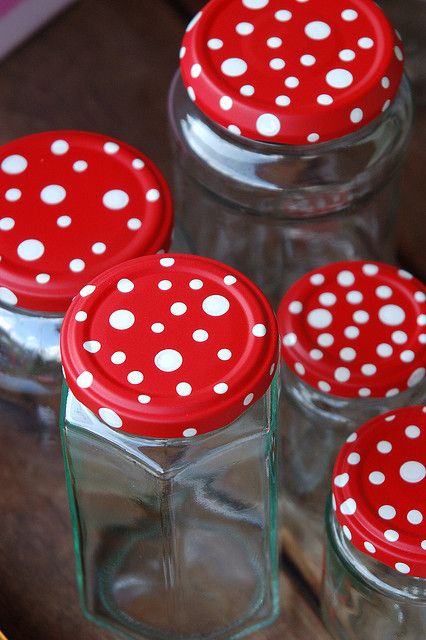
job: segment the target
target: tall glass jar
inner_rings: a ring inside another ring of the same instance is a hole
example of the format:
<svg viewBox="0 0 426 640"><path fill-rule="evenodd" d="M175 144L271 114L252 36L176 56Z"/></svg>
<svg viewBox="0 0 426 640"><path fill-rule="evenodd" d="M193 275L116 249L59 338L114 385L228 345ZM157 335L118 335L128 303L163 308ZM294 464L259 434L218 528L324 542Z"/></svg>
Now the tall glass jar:
<svg viewBox="0 0 426 640"><path fill-rule="evenodd" d="M77 296L66 315L60 344L66 377L61 425L66 472L73 526L79 591L84 612L91 619L109 629L134 638L238 638L272 622L279 612L277 550L276 437L278 385L278 336L273 312L263 295L249 280L229 267L208 259L175 254L134 260L109 270L91 282L92 293L88 297ZM83 323L75 319L82 313L88 317Z"/></svg>
<svg viewBox="0 0 426 640"><path fill-rule="evenodd" d="M352 441L344 446L338 458L333 475L333 503L329 500L326 516L327 536L322 595L322 608L325 623L335 640L363 640L367 638L385 638L389 640L418 640L426 636L426 582L424 505L426 466L426 424L425 407L402 408L372 420L357 431ZM360 461L354 465L354 457Z"/></svg>
<svg viewBox="0 0 426 640"><path fill-rule="evenodd" d="M173 221L171 197L167 184L156 166L137 150L122 142L98 134L74 131L57 131L33 135L16 140L0 147L0 188L4 196L0 218L0 398L21 404L29 408L36 422L57 424L61 380L59 334L64 314L72 298L90 278L112 265L136 256L168 250Z"/></svg>
<svg viewBox="0 0 426 640"><path fill-rule="evenodd" d="M188 26L181 50L181 67L172 84L169 99L169 113L175 149L177 212L193 252L218 258L243 271L261 287L275 306L286 289L304 273L325 263L347 259L375 259L393 262L399 169L409 138L412 120L412 99L409 84L403 73L402 43L379 8L371 0L292 2L291 11L278 0L211 0Z"/></svg>
<svg viewBox="0 0 426 640"><path fill-rule="evenodd" d="M280 507L282 534L287 546L302 558L311 581L318 583L323 537L323 513L335 459L342 445L356 428L372 417L398 407L426 402L426 287L407 272L385 264L358 261L332 264L306 275L290 289L284 297L279 310L279 323L284 364L282 368L281 436L282 452Z"/></svg>

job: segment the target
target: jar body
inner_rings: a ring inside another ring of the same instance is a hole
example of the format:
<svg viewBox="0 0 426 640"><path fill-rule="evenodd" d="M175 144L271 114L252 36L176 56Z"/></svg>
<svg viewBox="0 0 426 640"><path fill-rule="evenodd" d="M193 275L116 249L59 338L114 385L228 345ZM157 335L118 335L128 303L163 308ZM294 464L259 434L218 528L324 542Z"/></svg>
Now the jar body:
<svg viewBox="0 0 426 640"><path fill-rule="evenodd" d="M20 308L0 304L0 399L22 406L30 411L37 423L48 424L57 424L61 384L61 373L59 339L63 316L30 311Z"/></svg>
<svg viewBox="0 0 426 640"><path fill-rule="evenodd" d="M359 552L346 538L337 520L329 498L326 514L326 541L321 603L324 621L333 638L337 640L364 640L368 638L392 640L419 640L426 637L426 579L404 575L379 562L369 555Z"/></svg>
<svg viewBox="0 0 426 640"><path fill-rule="evenodd" d="M426 403L426 380L416 386L395 396L381 399L346 399L325 394L307 385L284 365L282 371L282 393L280 405L281 443L280 487L279 502L281 535L288 546L304 556L308 569L312 574L312 581L317 582L323 547L323 514L330 487L332 472L337 455L348 437L360 426L375 416L400 407Z"/></svg>
<svg viewBox="0 0 426 640"><path fill-rule="evenodd" d="M278 613L276 518L276 457L275 453L277 394L275 382L264 397L227 428L191 439L157 440L128 436L106 427L68 392L63 400L62 439L74 532L78 581L83 609L88 617L110 629L121 632L132 638L224 638L239 637L272 622Z"/></svg>
<svg viewBox="0 0 426 640"><path fill-rule="evenodd" d="M284 291L306 272L328 262L353 259L375 259L391 263L394 256L394 219L396 210L399 167L407 145L412 121L412 100L408 80L404 79L398 94L390 108L375 121L358 132L336 141L308 146L293 146L253 141L231 133L206 118L190 99L177 72L171 87L169 99L169 111L175 154L175 189L176 213L193 252L222 260L246 274L260 286L274 305L278 305Z"/></svg>

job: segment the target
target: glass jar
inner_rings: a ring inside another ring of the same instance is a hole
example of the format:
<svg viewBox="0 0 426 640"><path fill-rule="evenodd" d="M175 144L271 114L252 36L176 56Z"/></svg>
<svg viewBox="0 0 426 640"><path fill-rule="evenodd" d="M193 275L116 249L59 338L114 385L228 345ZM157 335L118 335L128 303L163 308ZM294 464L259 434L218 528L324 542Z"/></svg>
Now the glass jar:
<svg viewBox="0 0 426 640"><path fill-rule="evenodd" d="M291 13L277 0L211 0L188 26L181 51L181 67L172 84L169 99L169 113L175 150L177 213L193 252L221 259L244 272L262 288L275 306L286 289L304 273L325 263L347 259L374 259L393 262L399 167L404 156L412 124L412 99L409 84L403 73L402 44L380 10L371 0L351 1L356 11L340 0L293 3Z"/></svg>
<svg viewBox="0 0 426 640"><path fill-rule="evenodd" d="M231 268L204 258L176 255L145 257L117 266L92 281L93 292L87 297L76 296L65 319L61 341L64 368L70 391L65 387L61 428L76 553L78 586L85 616L109 629L132 638L237 638L273 622L279 609L277 543L276 444L278 377L276 372L278 336L273 311L256 286ZM80 313L88 315L84 323L75 320Z"/></svg>
<svg viewBox="0 0 426 640"><path fill-rule="evenodd" d="M426 423L424 406L401 409L372 420L356 432L351 442L345 445L336 463L333 485L334 499L327 502L326 527L327 536L322 595L323 620L335 640L363 640L367 637L391 640L418 640L426 636L426 588L425 539L426 531L423 519L426 452Z"/></svg>
<svg viewBox="0 0 426 640"><path fill-rule="evenodd" d="M372 417L398 407L426 402L426 287L407 272L385 264L359 261L332 264L306 275L290 289L284 297L279 312L279 325L282 338L282 396L280 409L282 462L280 470L280 509L282 533L286 545L304 560L306 569L312 582L317 583L322 551L323 531L323 513L335 459L343 443L356 428Z"/></svg>
<svg viewBox="0 0 426 640"><path fill-rule="evenodd" d="M36 422L57 424L57 418L61 380L59 334L64 314L72 298L90 278L105 269L124 260L148 253L168 250L173 221L171 197L167 184L156 166L138 151L124 143L99 134L73 131L57 131L33 135L10 142L0 148L0 188L4 196L0 220L0 398L28 407Z"/></svg>

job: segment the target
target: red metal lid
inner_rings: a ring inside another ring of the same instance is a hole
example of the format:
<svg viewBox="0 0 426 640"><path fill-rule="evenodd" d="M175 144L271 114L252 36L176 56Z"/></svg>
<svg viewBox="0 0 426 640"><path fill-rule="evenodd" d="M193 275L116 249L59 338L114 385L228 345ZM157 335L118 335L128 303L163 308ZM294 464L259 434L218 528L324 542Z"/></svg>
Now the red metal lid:
<svg viewBox="0 0 426 640"><path fill-rule="evenodd" d="M211 0L195 17L188 26L181 50L181 68L183 80L190 97L207 116L233 133L257 140L291 144L316 143L338 138L356 131L387 110L399 87L403 71L403 52L401 40L377 5L370 0L265 0Z"/></svg>
<svg viewBox="0 0 426 640"><path fill-rule="evenodd" d="M390 397L418 384L424 377L426 370L426 287L409 273L386 264L356 261L330 264L306 275L293 285L283 298L278 315L282 346L282 356L289 368L308 384L326 393L342 397Z"/></svg>
<svg viewBox="0 0 426 640"><path fill-rule="evenodd" d="M0 302L38 311L63 313L81 286L103 270L128 259L168 249L173 221L171 195L165 180L156 166L137 150L122 142L99 134L75 131L57 131L33 135L16 140L0 147L0 256Z"/></svg>
<svg viewBox="0 0 426 640"><path fill-rule="evenodd" d="M158 438L180 438L208 432L229 424L262 396L271 383L278 355L278 334L273 311L260 290L242 274L214 260L186 255L166 255L136 259L111 269L85 286L73 302L64 320L61 344L63 363L69 387L77 398L111 427L121 428L128 433Z"/></svg>
<svg viewBox="0 0 426 640"><path fill-rule="evenodd" d="M426 510L425 506L426 482L426 407L411 407L397 410L375 418L369 421L348 438L337 459L333 474L333 492L336 508L336 516L345 534L356 548L375 557L379 561L405 574L426 578Z"/></svg>

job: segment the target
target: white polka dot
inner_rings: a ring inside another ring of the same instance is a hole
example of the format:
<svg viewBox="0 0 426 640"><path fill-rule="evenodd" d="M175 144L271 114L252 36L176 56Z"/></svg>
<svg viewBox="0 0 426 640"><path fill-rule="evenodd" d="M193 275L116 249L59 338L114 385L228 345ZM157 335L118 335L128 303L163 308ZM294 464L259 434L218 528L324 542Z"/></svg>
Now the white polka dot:
<svg viewBox="0 0 426 640"><path fill-rule="evenodd" d="M383 105L382 110L383 112L387 110L390 106L391 102L389 99L385 101Z"/></svg>
<svg viewBox="0 0 426 640"><path fill-rule="evenodd" d="M96 290L96 286L92 285L85 285L80 291L80 296L85 297L89 296L90 295Z"/></svg>
<svg viewBox="0 0 426 640"><path fill-rule="evenodd" d="M108 408L100 408L98 413L102 421L108 425L113 428L120 428L123 424L121 419L116 412Z"/></svg>
<svg viewBox="0 0 426 640"><path fill-rule="evenodd" d="M193 101L197 100L196 99L196 95L194 90L193 87L189 86L187 87L187 91L189 98Z"/></svg>
<svg viewBox="0 0 426 640"><path fill-rule="evenodd" d="M325 279L323 275L319 273L315 274L314 274L310 277L310 281L314 286L318 286L324 283Z"/></svg>
<svg viewBox="0 0 426 640"><path fill-rule="evenodd" d="M418 426L414 425L408 425L405 430L405 434L408 438L413 439L415 439L419 437L421 433L421 431Z"/></svg>
<svg viewBox="0 0 426 640"><path fill-rule="evenodd" d="M281 58L274 58L270 60L269 65L271 69L276 70L282 70L286 65L285 61Z"/></svg>
<svg viewBox="0 0 426 640"><path fill-rule="evenodd" d="M282 44L283 42L281 38L280 37L272 36L274 37L269 37L267 40L267 46L270 48L274 48L272 49L279 48Z"/></svg>
<svg viewBox="0 0 426 640"><path fill-rule="evenodd" d="M193 436L197 435L197 430L194 428L188 428L183 431L183 436L186 438L195 437Z"/></svg>
<svg viewBox="0 0 426 640"><path fill-rule="evenodd" d="M79 273L82 272L85 268L85 262L81 259L77 259L70 260L69 266L70 270L75 273Z"/></svg>
<svg viewBox="0 0 426 640"><path fill-rule="evenodd" d="M314 40L323 40L329 37L331 33L331 29L329 25L322 21L314 21L309 23L305 27L305 32L306 36Z"/></svg>
<svg viewBox="0 0 426 640"><path fill-rule="evenodd" d="M87 313L83 311L79 311L76 313L75 320L78 322L84 322L87 318Z"/></svg>
<svg viewBox="0 0 426 640"><path fill-rule="evenodd" d="M377 443L377 449L380 453L384 454L389 454L392 450L392 444L388 441L384 440Z"/></svg>
<svg viewBox="0 0 426 640"><path fill-rule="evenodd" d="M340 506L340 510L342 514L347 515L353 515L356 511L357 507L356 502L353 498L349 498L343 502Z"/></svg>
<svg viewBox="0 0 426 640"><path fill-rule="evenodd" d="M318 387L321 391L325 393L329 393L331 391L331 387L328 382L323 381L319 381L318 386Z"/></svg>
<svg viewBox="0 0 426 640"><path fill-rule="evenodd" d="M421 548L424 550L426 550L426 540L423 540L421 543Z"/></svg>
<svg viewBox="0 0 426 640"><path fill-rule="evenodd" d="M376 549L375 546L371 543L367 541L365 541L364 544L365 549L369 552L372 553L376 553Z"/></svg>
<svg viewBox="0 0 426 640"><path fill-rule="evenodd" d="M252 334L256 337L263 337L267 334L267 329L265 325L260 323L253 326L252 330Z"/></svg>
<svg viewBox="0 0 426 640"><path fill-rule="evenodd" d="M319 346L326 347L330 347L334 342L334 337L329 333L323 333L318 336L317 343L318 341Z"/></svg>
<svg viewBox="0 0 426 640"><path fill-rule="evenodd" d="M333 319L332 314L328 310L324 309L318 309L313 310L308 314L307 319L309 325L314 328L320 329L328 327L332 323Z"/></svg>
<svg viewBox="0 0 426 640"><path fill-rule="evenodd" d="M198 22L199 21L201 17L203 12L201 11L200 11L191 19L186 28L186 32L190 32Z"/></svg>
<svg viewBox="0 0 426 640"><path fill-rule="evenodd" d="M426 470L425 466L421 463L416 461L409 461L400 466L400 474L403 480L410 483L416 483L421 482L425 478L426 474Z"/></svg>
<svg viewBox="0 0 426 640"><path fill-rule="evenodd" d="M35 261L42 257L45 251L44 245L41 241L34 239L29 239L22 242L18 245L17 251L18 255L22 260L29 261Z"/></svg>
<svg viewBox="0 0 426 640"><path fill-rule="evenodd" d="M313 143L318 142L320 138L319 134L315 133L312 133L307 136L307 141L311 143Z"/></svg>
<svg viewBox="0 0 426 640"><path fill-rule="evenodd" d="M279 10L275 13L275 17L278 21L282 22L286 22L292 19L292 13L288 10Z"/></svg>
<svg viewBox="0 0 426 640"><path fill-rule="evenodd" d="M100 255L104 253L105 253L106 249L107 248L105 243L101 242L97 242L93 244L91 248L92 252L96 255Z"/></svg>
<svg viewBox="0 0 426 640"><path fill-rule="evenodd" d="M5 199L9 202L14 202L18 201L21 197L22 193L19 189L15 188L11 188L6 191L5 195Z"/></svg>
<svg viewBox="0 0 426 640"><path fill-rule="evenodd" d="M170 308L170 312L175 316L180 316L185 314L187 310L187 306L183 303L181 302L177 302L172 304Z"/></svg>
<svg viewBox="0 0 426 640"><path fill-rule="evenodd" d="M229 58L224 61L221 66L221 69L224 74L229 77L238 77L242 75L246 72L248 67L246 62L243 59L235 57L236 58Z"/></svg>
<svg viewBox="0 0 426 640"><path fill-rule="evenodd" d="M379 485L383 484L385 480L385 476L382 472L378 471L374 471L369 474L369 481L374 485Z"/></svg>
<svg viewBox="0 0 426 640"><path fill-rule="evenodd" d="M309 54L305 54L301 56L300 60L301 64L308 67L313 65L316 63L316 59L313 55Z"/></svg>
<svg viewBox="0 0 426 640"><path fill-rule="evenodd" d="M146 195L146 200L149 202L154 202L159 200L161 195L159 190L154 188L150 188L152 189L149 189Z"/></svg>
<svg viewBox="0 0 426 640"><path fill-rule="evenodd" d="M155 333L161 333L164 331L165 327L162 323L154 323L153 325L152 323L151 330Z"/></svg>
<svg viewBox="0 0 426 640"><path fill-rule="evenodd" d="M423 516L421 512L417 510L410 510L407 515L407 519L410 523L414 525L418 525L422 523L423 519Z"/></svg>
<svg viewBox="0 0 426 640"><path fill-rule="evenodd" d="M402 324L404 321L406 316L405 312L401 307L397 305L390 304L382 307L379 311L379 317L382 323L388 326L396 326Z"/></svg>
<svg viewBox="0 0 426 640"><path fill-rule="evenodd" d="M352 538L352 534L349 528L345 525L343 525L342 529L344 534L347 539L351 540Z"/></svg>
<svg viewBox="0 0 426 640"><path fill-rule="evenodd" d="M138 158L135 158L132 162L132 167L135 169L140 170L144 168L145 167L145 163L142 159Z"/></svg>
<svg viewBox="0 0 426 640"><path fill-rule="evenodd" d="M393 397L399 394L400 392L401 391L397 388L393 388L386 392L385 397Z"/></svg>
<svg viewBox="0 0 426 640"><path fill-rule="evenodd" d="M386 299L390 298L393 294L392 290L389 286L383 285L380 286L376 288L376 296L382 299Z"/></svg>
<svg viewBox="0 0 426 640"><path fill-rule="evenodd" d="M357 353L354 349L349 347L342 348L339 354L341 359L347 362L353 361L356 357Z"/></svg>
<svg viewBox="0 0 426 640"><path fill-rule="evenodd" d="M50 281L51 277L49 274L43 273L41 273L37 275L35 279L36 279L37 283L42 284L46 284Z"/></svg>
<svg viewBox="0 0 426 640"><path fill-rule="evenodd" d="M361 324L365 324L367 323L369 319L369 315L366 311L362 310L357 310L359 311L355 311L353 315L353 319L356 323Z"/></svg>
<svg viewBox="0 0 426 640"><path fill-rule="evenodd" d="M244 6L250 9L261 9L265 7L269 4L269 0L242 0Z"/></svg>
<svg viewBox="0 0 426 640"><path fill-rule="evenodd" d="M202 69L201 65L198 63L196 63L192 65L190 72L192 78L197 78L201 75Z"/></svg>
<svg viewBox="0 0 426 640"><path fill-rule="evenodd" d="M354 51L350 49L344 49L339 52L339 57L341 61L348 62L352 61L355 59L356 55Z"/></svg>
<svg viewBox="0 0 426 640"><path fill-rule="evenodd" d="M426 324L426 314L420 314L417 318L417 324L420 326L425 326Z"/></svg>
<svg viewBox="0 0 426 640"><path fill-rule="evenodd" d="M350 118L351 122L352 122L356 124L362 121L364 117L364 113L362 109L358 108L356 108L351 111Z"/></svg>
<svg viewBox="0 0 426 640"><path fill-rule="evenodd" d="M401 362L402 361L406 363L409 363L413 361L415 357L415 353L411 350L404 350L400 355Z"/></svg>
<svg viewBox="0 0 426 640"><path fill-rule="evenodd" d="M1 302L8 305L14 306L17 304L18 300L17 296L9 289L5 287L0 287L0 302Z"/></svg>
<svg viewBox="0 0 426 640"><path fill-rule="evenodd" d="M396 418L395 414L391 414L393 415L389 415L385 417L385 421L388 422L392 422Z"/></svg>
<svg viewBox="0 0 426 640"><path fill-rule="evenodd" d="M359 396L365 398L370 396L371 394L371 389L367 388L360 388L358 392Z"/></svg>
<svg viewBox="0 0 426 640"><path fill-rule="evenodd" d="M359 336L360 332L360 331L357 327L353 326L349 326L345 328L344 333L345 337L349 339L355 339Z"/></svg>
<svg viewBox="0 0 426 640"><path fill-rule="evenodd" d="M345 9L347 10L342 11L341 16L343 20L348 21L350 22L355 20L359 17L357 11L350 9Z"/></svg>
<svg viewBox="0 0 426 640"><path fill-rule="evenodd" d="M175 371L181 367L183 362L182 355L177 351L173 349L166 349L159 352L155 357L154 362L158 369L165 372L171 372Z"/></svg>
<svg viewBox="0 0 426 640"><path fill-rule="evenodd" d="M339 367L335 370L334 375L336 381L341 382L345 382L349 380L350 378L350 371L348 368L344 367Z"/></svg>
<svg viewBox="0 0 426 640"><path fill-rule="evenodd" d="M360 304L363 300L363 296L361 292L357 291L350 291L346 296L346 300L351 304Z"/></svg>
<svg viewBox="0 0 426 640"><path fill-rule="evenodd" d="M144 375L139 371L135 370L137 371L133 371L128 374L127 379L130 384L138 384L142 383L144 379Z"/></svg>
<svg viewBox="0 0 426 640"><path fill-rule="evenodd" d="M384 537L390 542L396 542L399 538L399 533L396 531L391 529L384 531Z"/></svg>
<svg viewBox="0 0 426 640"><path fill-rule="evenodd" d="M240 89L240 93L245 96L249 97L255 94L255 88L251 85L243 85Z"/></svg>
<svg viewBox="0 0 426 640"><path fill-rule="evenodd" d="M346 442L350 443L355 442L358 438L358 434L355 432L354 432L348 436L346 440Z"/></svg>
<svg viewBox="0 0 426 640"><path fill-rule="evenodd" d="M41 200L46 204L51 205L55 205L61 203L66 197L66 191L63 186L53 184L45 187L41 190L40 195Z"/></svg>
<svg viewBox="0 0 426 640"><path fill-rule="evenodd" d="M253 393L249 393L245 398L243 402L244 406L248 406L252 402L254 398L254 394Z"/></svg>
<svg viewBox="0 0 426 640"><path fill-rule="evenodd" d="M229 360L232 356L232 352L228 349L220 349L217 354L218 358L223 361L225 361Z"/></svg>
<svg viewBox="0 0 426 640"><path fill-rule="evenodd" d="M64 216L59 216L56 221L58 226L61 228L66 228L71 225L72 221L71 217L66 215L62 215Z"/></svg>
<svg viewBox="0 0 426 640"><path fill-rule="evenodd" d="M98 353L101 348L101 343L98 341L94 340L90 340L83 343L83 347L87 352L92 353Z"/></svg>
<svg viewBox="0 0 426 640"><path fill-rule="evenodd" d="M364 274L369 276L373 276L377 274L379 270L378 266L374 264L367 264L363 265L362 270Z"/></svg>
<svg viewBox="0 0 426 640"><path fill-rule="evenodd" d="M109 318L109 323L114 329L121 330L126 330L133 326L135 320L135 316L131 311L127 310L117 310L112 313Z"/></svg>
<svg viewBox="0 0 426 640"><path fill-rule="evenodd" d="M415 300L418 302L422 303L426 301L426 294L422 291L417 291L414 296Z"/></svg>
<svg viewBox="0 0 426 640"><path fill-rule="evenodd" d="M323 353L321 350L317 349L312 349L309 354L312 359L318 361L322 359L324 354Z"/></svg>
<svg viewBox="0 0 426 640"><path fill-rule="evenodd" d="M232 124L228 126L228 130L235 135L241 135L241 129L237 126Z"/></svg>
<svg viewBox="0 0 426 640"><path fill-rule="evenodd" d="M359 454L355 452L353 452L348 456L347 460L350 465L355 465L359 464L361 458Z"/></svg>
<svg viewBox="0 0 426 640"><path fill-rule="evenodd" d="M164 291L168 290L172 288L172 284L171 281L167 280L163 280L158 283L158 287L159 289Z"/></svg>
<svg viewBox="0 0 426 640"><path fill-rule="evenodd" d="M272 137L278 134L281 128L280 120L275 115L271 114L262 114L257 120L256 125L257 131L262 135L268 137Z"/></svg>
<svg viewBox="0 0 426 640"><path fill-rule="evenodd" d="M15 224L15 220L13 218L9 217L5 217L5 218L0 219L0 231L8 231L14 228Z"/></svg>
<svg viewBox="0 0 426 640"><path fill-rule="evenodd" d="M320 94L317 98L318 105L319 104L324 106L328 106L334 103L333 97L328 94Z"/></svg>
<svg viewBox="0 0 426 640"><path fill-rule="evenodd" d="M412 373L407 382L408 387L413 387L423 380L426 371L425 368L418 368Z"/></svg>
<svg viewBox="0 0 426 640"><path fill-rule="evenodd" d="M420 343L422 344L426 344L426 334L420 334L419 338L418 338Z"/></svg>
<svg viewBox="0 0 426 640"><path fill-rule="evenodd" d="M290 313L295 314L299 314L302 312L303 308L303 304L299 301L292 301L289 306L288 308L289 308Z"/></svg>
<svg viewBox="0 0 426 640"><path fill-rule="evenodd" d="M396 331L392 333L392 339L395 344L404 344L407 342L408 338L407 334L405 332L401 331Z"/></svg>
<svg viewBox="0 0 426 640"><path fill-rule="evenodd" d="M363 364L361 368L362 373L366 376L370 376L375 375L375 374L377 371L377 367L373 364Z"/></svg>
<svg viewBox="0 0 426 640"><path fill-rule="evenodd" d="M27 160L23 156L16 154L7 157L2 161L1 166L2 171L7 174L12 175L16 175L20 174L25 171L28 165Z"/></svg>
<svg viewBox="0 0 426 640"><path fill-rule="evenodd" d="M105 193L103 197L103 203L106 208L113 210L120 210L126 207L129 203L129 198L128 194L124 191L119 189L114 189Z"/></svg>
<svg viewBox="0 0 426 640"><path fill-rule="evenodd" d="M122 364L126 361L126 357L127 357L125 353L121 351L116 351L118 352L113 353L111 357L111 362L116 365L118 365Z"/></svg>
<svg viewBox="0 0 426 640"><path fill-rule="evenodd" d="M117 284L117 288L120 292L124 293L128 293L134 290L134 284L131 280L124 278L122 280L121 278Z"/></svg>
<svg viewBox="0 0 426 640"><path fill-rule="evenodd" d="M378 510L378 514L382 519L389 520L393 519L396 515L396 511L394 507L390 505L382 505Z"/></svg>
<svg viewBox="0 0 426 640"><path fill-rule="evenodd" d="M220 107L224 110L229 110L232 108L233 104L233 100L228 96L224 96L220 98Z"/></svg>
<svg viewBox="0 0 426 640"><path fill-rule="evenodd" d="M192 279L189 284L190 288L194 290L198 290L202 288L204 286L202 281L198 279Z"/></svg>
<svg viewBox="0 0 426 640"><path fill-rule="evenodd" d="M88 164L87 162L83 160L80 160L73 163L73 170L78 173L81 173L87 170L88 166Z"/></svg>
<svg viewBox="0 0 426 640"><path fill-rule="evenodd" d="M212 50L218 50L222 48L224 43L223 40L222 40L218 38L212 38L208 40L208 48Z"/></svg>
<svg viewBox="0 0 426 640"><path fill-rule="evenodd" d="M90 372L86 371L82 372L77 378L76 382L79 387L84 389L88 388L92 385L93 381L93 376Z"/></svg>
<svg viewBox="0 0 426 640"><path fill-rule="evenodd" d="M295 369L297 373L301 376L305 375L306 372L303 364L299 362L296 362L295 365Z"/></svg>
<svg viewBox="0 0 426 640"><path fill-rule="evenodd" d="M283 344L290 347L295 345L297 342L297 337L295 333L291 332L290 332L283 337Z"/></svg>
<svg viewBox="0 0 426 640"><path fill-rule="evenodd" d="M172 267L175 263L175 259L170 257L160 258L160 265L167 268Z"/></svg>
<svg viewBox="0 0 426 640"><path fill-rule="evenodd" d="M406 564L401 562L397 562L395 565L396 570L400 572L400 573L407 574L410 572L410 568L409 565Z"/></svg>
<svg viewBox="0 0 426 640"><path fill-rule="evenodd" d="M374 46L374 42L371 38L367 37L363 37L358 40L358 46L363 49L370 49Z"/></svg>
<svg viewBox="0 0 426 640"><path fill-rule="evenodd" d="M225 383L219 383L214 386L214 391L215 393L220 395L225 394L228 390L228 385Z"/></svg>
<svg viewBox="0 0 426 640"><path fill-rule="evenodd" d="M151 402L151 398L150 396L145 394L142 394L138 396L138 402L142 404L148 404Z"/></svg>
<svg viewBox="0 0 426 640"><path fill-rule="evenodd" d="M394 49L395 54L398 60L402 62L404 58L403 52L399 46L395 46Z"/></svg>
<svg viewBox="0 0 426 640"><path fill-rule="evenodd" d="M381 357L386 358L392 356L393 352L393 348L390 344L384 343L380 343L376 349L377 354Z"/></svg>
<svg viewBox="0 0 426 640"><path fill-rule="evenodd" d="M192 392L192 388L190 384L186 382L181 382L176 385L176 391L178 395L184 397L189 396Z"/></svg>
<svg viewBox="0 0 426 640"><path fill-rule="evenodd" d="M208 332L204 330L200 329L198 329L193 332L192 336L195 342L204 342L208 340L209 336Z"/></svg>
<svg viewBox="0 0 426 640"><path fill-rule="evenodd" d="M332 306L336 304L337 298L334 294L330 293L326 292L328 293L322 293L319 297L319 302L324 306Z"/></svg>
<svg viewBox="0 0 426 640"><path fill-rule="evenodd" d="M326 76L326 81L328 85L334 88L341 89L349 87L353 81L353 75L348 71L344 69L337 68L328 72Z"/></svg>
<svg viewBox="0 0 426 640"><path fill-rule="evenodd" d="M291 101L289 97L285 95L278 95L275 101L278 107L279 106L285 107L290 105L291 103Z"/></svg>
<svg viewBox="0 0 426 640"><path fill-rule="evenodd" d="M347 473L342 473L344 474L337 475L334 479L334 484L339 487L342 488L347 485L347 484L349 480L349 474Z"/></svg>
<svg viewBox="0 0 426 640"><path fill-rule="evenodd" d="M385 89L389 89L390 87L390 79L386 76L382 78L381 83L382 87Z"/></svg>
<svg viewBox="0 0 426 640"><path fill-rule="evenodd" d="M108 141L103 145L103 149L107 154L111 155L116 154L119 150L120 148L118 144L114 142L110 141Z"/></svg>
<svg viewBox="0 0 426 640"><path fill-rule="evenodd" d="M290 76L285 79L284 83L287 87L288 88L294 89L294 88L298 87L299 83L299 79L297 77L293 76Z"/></svg>
<svg viewBox="0 0 426 640"><path fill-rule="evenodd" d="M254 25L248 22L241 22L236 25L236 32L240 35L244 36L249 35L254 32Z"/></svg>
<svg viewBox="0 0 426 640"><path fill-rule="evenodd" d="M346 287L353 285L355 281L355 278L352 272L347 270L346 270L339 272L339 273L337 277L337 281L341 286Z"/></svg>

